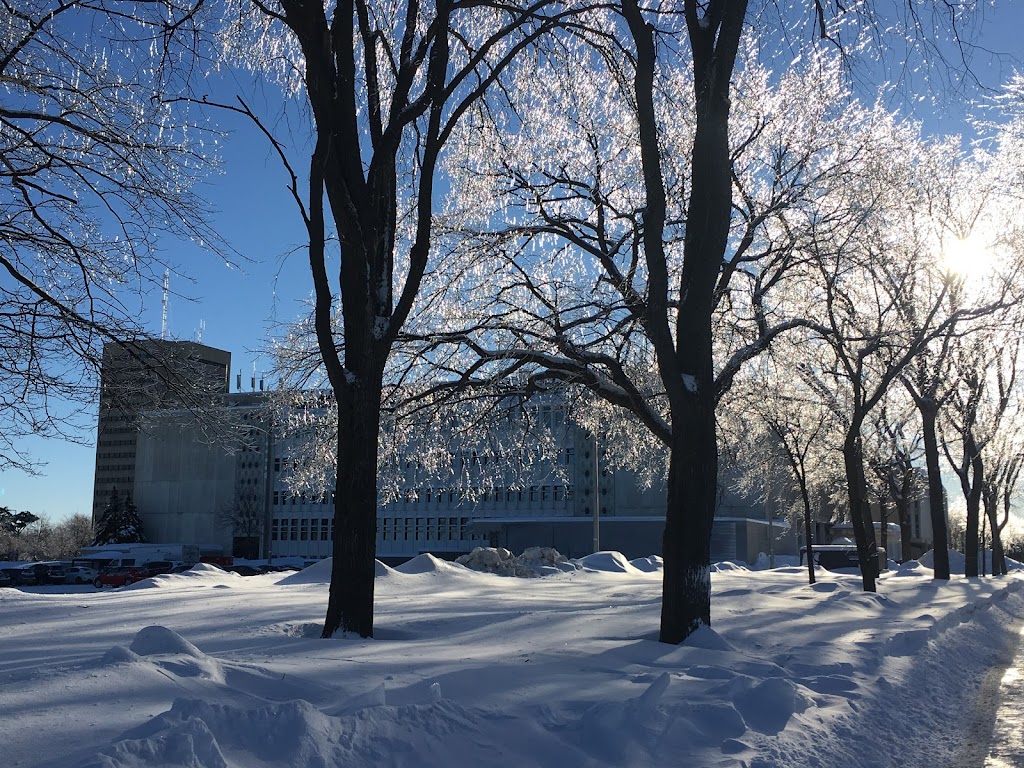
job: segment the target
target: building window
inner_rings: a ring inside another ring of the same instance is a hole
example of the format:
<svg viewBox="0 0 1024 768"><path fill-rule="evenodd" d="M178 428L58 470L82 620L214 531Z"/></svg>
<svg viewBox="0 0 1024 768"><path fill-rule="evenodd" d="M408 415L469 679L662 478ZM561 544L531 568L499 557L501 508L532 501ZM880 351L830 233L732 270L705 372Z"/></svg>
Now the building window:
<svg viewBox="0 0 1024 768"><path fill-rule="evenodd" d="M275 519L272 521L271 532L271 540L276 542L279 538L279 530L280 528L279 521Z"/></svg>
<svg viewBox="0 0 1024 768"><path fill-rule="evenodd" d="M290 541L298 541L299 524L299 520L296 518L290 518Z"/></svg>
<svg viewBox="0 0 1024 768"><path fill-rule="evenodd" d="M320 539L319 530L319 524L320 520L318 518L314 518L310 520L310 540L315 541Z"/></svg>
<svg viewBox="0 0 1024 768"><path fill-rule="evenodd" d="M448 533L447 540L452 541L458 541L459 530L458 519L459 518L451 517L448 522Z"/></svg>

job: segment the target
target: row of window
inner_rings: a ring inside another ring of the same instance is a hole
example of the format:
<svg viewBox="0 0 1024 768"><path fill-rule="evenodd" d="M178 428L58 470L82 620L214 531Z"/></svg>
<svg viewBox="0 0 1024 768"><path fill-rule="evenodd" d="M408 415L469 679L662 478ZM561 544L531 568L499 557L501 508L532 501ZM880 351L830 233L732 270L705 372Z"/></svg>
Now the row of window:
<svg viewBox="0 0 1024 768"><path fill-rule="evenodd" d="M134 482L134 478L129 476L121 477L96 477L96 486L108 486L108 490L96 490L97 497L102 496L104 497L109 496L109 486L125 487Z"/></svg>
<svg viewBox="0 0 1024 768"><path fill-rule="evenodd" d="M537 463L540 459L539 449L529 448L516 455L501 453L478 453L474 451L468 454L451 454L451 467L459 472L467 468L505 465L515 465L520 466ZM559 451L557 461L567 466L571 465L575 456L575 448L569 447ZM409 457L405 461L405 468L421 470L424 466L419 460Z"/></svg>
<svg viewBox="0 0 1024 768"><path fill-rule="evenodd" d="M574 494L574 485L534 485L527 488L510 487L504 488L475 488L464 490L446 488L436 489L432 488L406 489L402 494L402 504L455 503L460 503L475 500L481 503L493 502L497 503L548 502L559 502L572 499Z"/></svg>
<svg viewBox="0 0 1024 768"><path fill-rule="evenodd" d="M384 517L377 520L377 538L383 541L462 541L487 538L482 534L475 534L470 529L470 517L435 517L401 518ZM271 541L330 541L334 532L334 518L290 518L273 520L271 526Z"/></svg>
<svg viewBox="0 0 1024 768"><path fill-rule="evenodd" d="M305 491L299 494L290 494L285 491L274 490L272 493L272 504L275 505L318 504L328 504L328 493L314 496L311 493L308 497ZM330 502L333 503L336 494L333 491L329 494Z"/></svg>
<svg viewBox="0 0 1024 768"><path fill-rule="evenodd" d="M333 535L334 527L334 522L332 518L315 518L309 519L292 518L279 520L274 518L271 525L271 541L329 541Z"/></svg>
<svg viewBox="0 0 1024 768"><path fill-rule="evenodd" d="M377 520L377 537L383 541L419 541L454 542L483 539L487 537L483 534L473 533L470 528L470 517L434 517L400 518L384 517Z"/></svg>
<svg viewBox="0 0 1024 768"><path fill-rule="evenodd" d="M132 451L133 452L119 452L97 453L97 459L111 459L134 458L136 452Z"/></svg>

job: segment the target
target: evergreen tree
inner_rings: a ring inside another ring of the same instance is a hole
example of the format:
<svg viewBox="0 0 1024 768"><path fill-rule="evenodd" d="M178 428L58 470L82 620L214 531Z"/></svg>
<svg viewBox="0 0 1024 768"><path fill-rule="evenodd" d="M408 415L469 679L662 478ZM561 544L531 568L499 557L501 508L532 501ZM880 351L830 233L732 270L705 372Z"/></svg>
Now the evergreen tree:
<svg viewBox="0 0 1024 768"><path fill-rule="evenodd" d="M31 513L26 511L18 512L13 512L7 507L0 507L0 533L17 536L29 525L39 520L39 518Z"/></svg>
<svg viewBox="0 0 1024 768"><path fill-rule="evenodd" d="M108 504L97 521L94 545L133 543L140 543L145 541L143 533L141 519L130 494L122 501L115 486L112 491Z"/></svg>

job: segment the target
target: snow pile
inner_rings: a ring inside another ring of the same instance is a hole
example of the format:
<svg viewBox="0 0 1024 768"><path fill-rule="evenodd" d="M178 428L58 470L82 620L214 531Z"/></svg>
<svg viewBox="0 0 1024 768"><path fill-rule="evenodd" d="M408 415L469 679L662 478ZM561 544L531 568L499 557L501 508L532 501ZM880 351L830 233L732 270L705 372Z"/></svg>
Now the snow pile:
<svg viewBox="0 0 1024 768"><path fill-rule="evenodd" d="M602 551L580 558L575 561L580 568L587 570L615 573L634 574L643 572L625 558L620 552L612 551Z"/></svg>
<svg viewBox="0 0 1024 768"><path fill-rule="evenodd" d="M663 557L656 555L652 555L647 557L630 560L631 565L641 571L651 573L661 570L663 567Z"/></svg>
<svg viewBox="0 0 1024 768"><path fill-rule="evenodd" d="M325 558L303 569L277 581L278 584L287 585L330 584L333 564L333 558ZM394 571L379 560L375 560L375 578L386 578L393 575Z"/></svg>
<svg viewBox="0 0 1024 768"><path fill-rule="evenodd" d="M721 561L711 565L710 569L712 573L731 571L748 571L750 570L745 563L738 561Z"/></svg>
<svg viewBox="0 0 1024 768"><path fill-rule="evenodd" d="M506 548L476 547L469 554L459 557L455 562L472 570L506 576L528 578L575 570L574 566L554 548L546 547L529 547L518 557Z"/></svg>
<svg viewBox="0 0 1024 768"><path fill-rule="evenodd" d="M459 565L450 563L428 553L423 553L397 566L393 570L398 573L409 575L442 574L449 574L456 571L465 571Z"/></svg>
<svg viewBox="0 0 1024 768"><path fill-rule="evenodd" d="M197 563L188 570L178 573L160 574L126 586L121 589L131 591L157 588L167 588L191 586L227 587L240 585L244 579L238 574L207 563Z"/></svg>
<svg viewBox="0 0 1024 768"><path fill-rule="evenodd" d="M966 568L966 558L964 554L954 550L949 550L950 573L964 575ZM979 551L979 570L983 561L987 572L991 572L992 554L991 548L983 551ZM929 550L918 559L919 563L929 569L934 569L934 550ZM1007 570L1012 573L1016 571L1024 570L1024 564L1010 558L1006 558Z"/></svg>
<svg viewBox="0 0 1024 768"><path fill-rule="evenodd" d="M763 570L773 568L795 567L800 565L800 560L799 556L782 555L774 555L774 558L763 552L759 552L755 562L749 566L751 570ZM774 565L772 564L774 559Z"/></svg>

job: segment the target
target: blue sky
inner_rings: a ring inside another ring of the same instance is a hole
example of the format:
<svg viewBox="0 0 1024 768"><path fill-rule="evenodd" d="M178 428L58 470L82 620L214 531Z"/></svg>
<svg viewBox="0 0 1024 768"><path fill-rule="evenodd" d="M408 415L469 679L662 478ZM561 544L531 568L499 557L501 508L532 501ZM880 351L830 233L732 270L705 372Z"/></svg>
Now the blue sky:
<svg viewBox="0 0 1024 768"><path fill-rule="evenodd" d="M232 132L222 146L223 172L204 181L199 191L218 210L213 222L228 242L245 258L230 264L187 243L163 242L167 260L182 267L172 275L168 325L170 337L195 340L204 322L203 343L232 352L232 391L239 369L246 390L255 364L258 377L268 363L259 353L275 324L295 316L311 285L302 242L302 226L286 187L287 179L276 156L254 128L240 120L232 120ZM75 513L90 514L94 458L94 431L85 432L82 445L53 440L25 440L23 446L46 464L37 477L10 471L0 472L0 505L47 516L56 521ZM985 48L1024 58L1019 35L1024 26L1024 1L1000 0L995 7L986 7L978 43ZM934 132L962 132L964 108L951 103L940 113L927 106L919 106L918 114ZM971 64L980 80L988 86L998 84L1009 71L980 52ZM245 88L255 110L272 121L281 116L281 107L270 101L274 88L261 89ZM158 291L146 296L143 313L145 323L158 336L161 323L161 299ZM304 123L291 114L291 123L299 132L293 154L299 170L308 153L303 135ZM231 98L234 89L225 83L211 83L211 90Z"/></svg>

